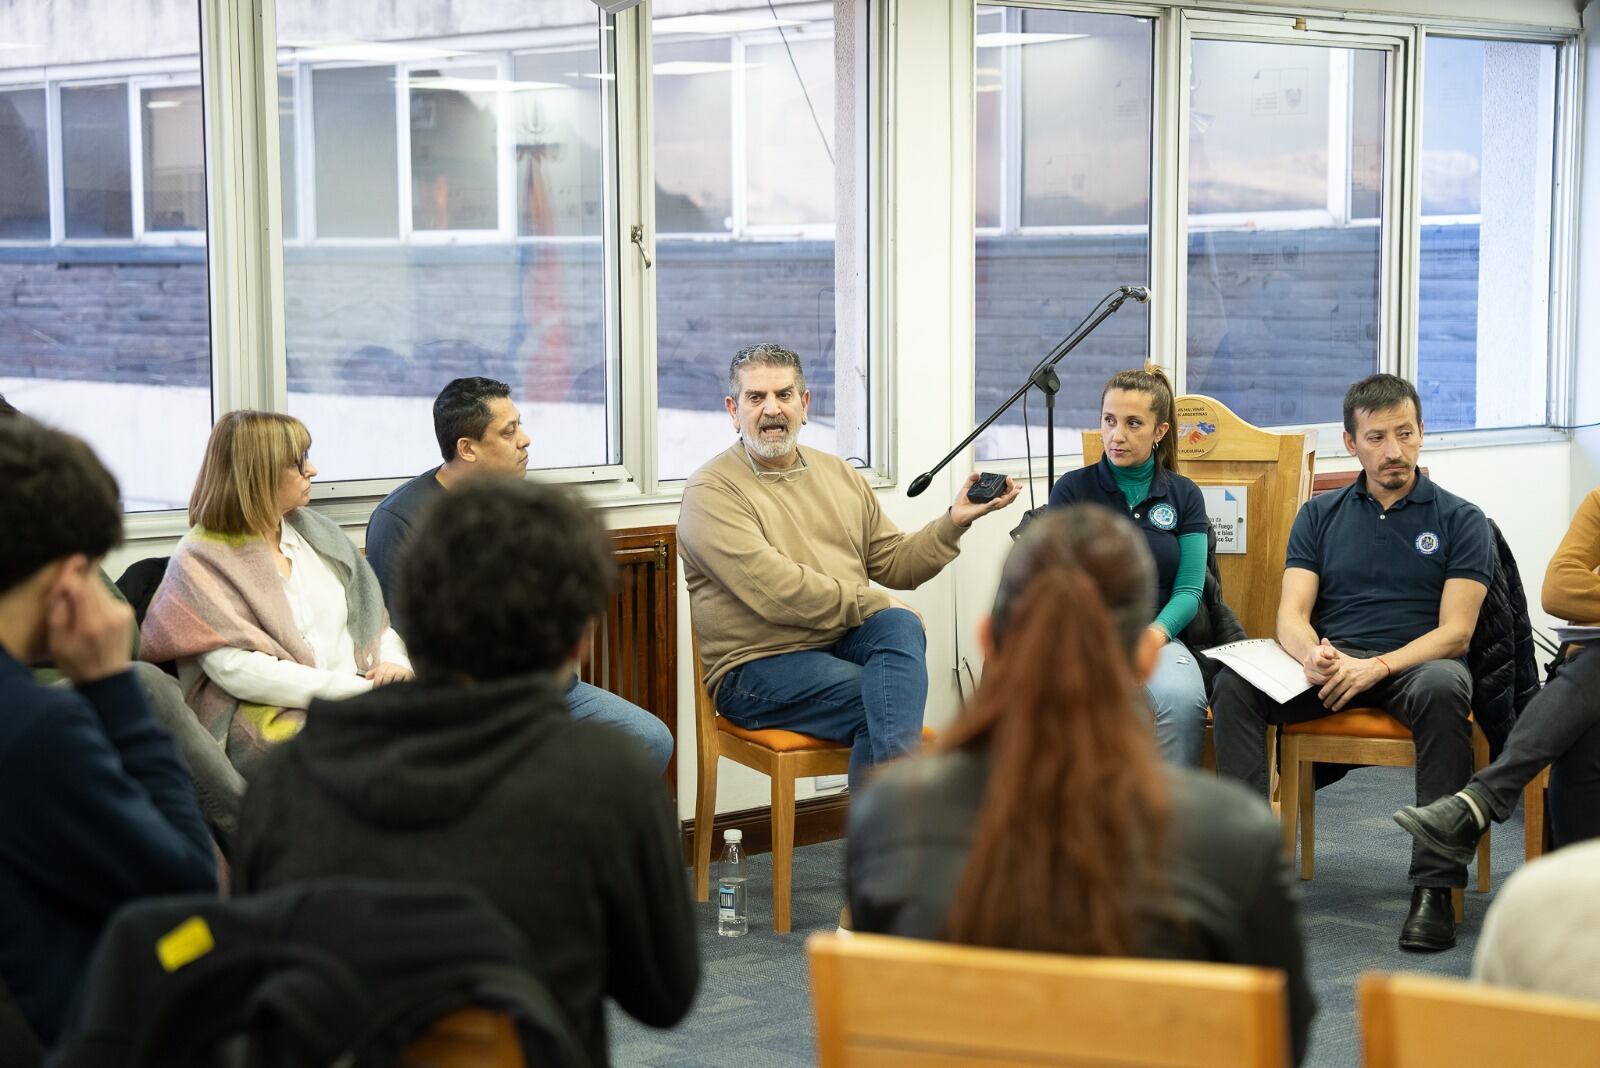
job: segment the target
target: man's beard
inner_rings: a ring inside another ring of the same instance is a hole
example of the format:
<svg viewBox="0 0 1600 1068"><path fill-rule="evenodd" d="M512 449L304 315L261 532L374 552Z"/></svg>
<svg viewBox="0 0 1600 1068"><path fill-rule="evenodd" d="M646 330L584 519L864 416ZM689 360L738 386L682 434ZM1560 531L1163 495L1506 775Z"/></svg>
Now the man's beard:
<svg viewBox="0 0 1600 1068"><path fill-rule="evenodd" d="M1380 469L1378 483L1388 489L1397 489L1405 485L1411 476L1413 469L1409 466L1397 469L1393 468Z"/></svg>
<svg viewBox="0 0 1600 1068"><path fill-rule="evenodd" d="M756 438L744 435L745 446L754 454L768 460L776 460L787 456L795 447L797 435L794 430L792 424L786 424L784 438L775 441L765 439L760 436L761 430L778 424L767 424L767 427L758 427Z"/></svg>

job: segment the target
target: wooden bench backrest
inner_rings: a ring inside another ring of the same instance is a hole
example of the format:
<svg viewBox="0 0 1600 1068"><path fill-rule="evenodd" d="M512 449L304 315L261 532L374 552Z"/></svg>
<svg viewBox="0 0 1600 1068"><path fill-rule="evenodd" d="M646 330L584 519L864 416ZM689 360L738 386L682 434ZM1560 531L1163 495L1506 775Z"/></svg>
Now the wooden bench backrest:
<svg viewBox="0 0 1600 1068"><path fill-rule="evenodd" d="M978 948L881 936L816 934L808 942L821 1068L877 1068L1011 1066L1180 1066L1184 1068L1281 1068L1289 1063L1284 976L1276 970L1189 962L1076 957Z"/></svg>
<svg viewBox="0 0 1600 1068"><path fill-rule="evenodd" d="M1365 1068L1498 1068L1515 1065L1564 1068L1595 1065L1600 1058L1600 1004L1500 988L1460 980L1408 974L1369 973L1359 978L1357 990Z"/></svg>

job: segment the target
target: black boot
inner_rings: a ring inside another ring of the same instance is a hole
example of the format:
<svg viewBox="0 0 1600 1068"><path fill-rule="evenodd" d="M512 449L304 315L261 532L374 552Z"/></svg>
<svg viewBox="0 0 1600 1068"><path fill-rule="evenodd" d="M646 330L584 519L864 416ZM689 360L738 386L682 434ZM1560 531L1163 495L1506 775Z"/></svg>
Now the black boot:
<svg viewBox="0 0 1600 1068"><path fill-rule="evenodd" d="M1399 936L1399 948L1408 950L1432 952L1452 948L1456 943L1453 903L1450 889L1438 887L1413 887L1410 909Z"/></svg>
<svg viewBox="0 0 1600 1068"><path fill-rule="evenodd" d="M1395 821L1427 849L1459 864L1466 865L1472 862L1479 841L1485 830L1480 828L1468 801L1452 793L1424 806L1407 806L1394 814Z"/></svg>

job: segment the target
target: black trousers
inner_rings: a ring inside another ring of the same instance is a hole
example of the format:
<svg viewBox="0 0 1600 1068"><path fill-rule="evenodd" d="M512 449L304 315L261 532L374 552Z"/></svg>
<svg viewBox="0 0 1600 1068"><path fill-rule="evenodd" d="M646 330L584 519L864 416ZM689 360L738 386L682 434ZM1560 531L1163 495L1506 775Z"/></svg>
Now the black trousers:
<svg viewBox="0 0 1600 1068"><path fill-rule="evenodd" d="M1416 803L1425 804L1463 788L1472 772L1471 731L1468 718L1473 683L1465 664L1457 660L1433 660L1394 675L1353 699L1346 707L1380 707L1411 729L1416 747ZM1319 702L1316 686L1281 705L1226 668L1217 676L1212 699L1214 735L1218 772L1241 780L1266 797L1268 781L1265 745L1266 727L1312 721L1333 714ZM1466 887L1467 869L1414 843L1409 876L1410 885L1430 887ZM1340 647L1351 656L1370 656L1371 651Z"/></svg>
<svg viewBox="0 0 1600 1068"><path fill-rule="evenodd" d="M1493 819L1503 823L1513 811L1522 790L1543 767L1551 765L1549 808L1556 847L1600 836L1600 653L1581 648L1569 653L1540 693L1530 702L1516 722L1498 759L1471 779L1475 795L1487 798Z"/></svg>

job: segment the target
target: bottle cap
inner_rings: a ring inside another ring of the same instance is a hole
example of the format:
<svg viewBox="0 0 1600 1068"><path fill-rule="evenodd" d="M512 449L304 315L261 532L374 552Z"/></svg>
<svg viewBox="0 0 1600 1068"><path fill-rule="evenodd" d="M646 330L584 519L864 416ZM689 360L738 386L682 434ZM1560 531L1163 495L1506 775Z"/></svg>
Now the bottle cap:
<svg viewBox="0 0 1600 1068"><path fill-rule="evenodd" d="M738 842L742 841L742 830L738 829L725 829L723 837L725 842Z"/></svg>

